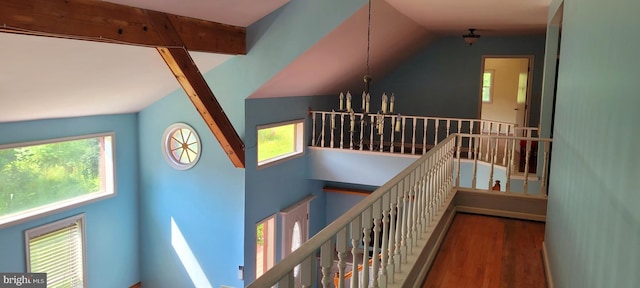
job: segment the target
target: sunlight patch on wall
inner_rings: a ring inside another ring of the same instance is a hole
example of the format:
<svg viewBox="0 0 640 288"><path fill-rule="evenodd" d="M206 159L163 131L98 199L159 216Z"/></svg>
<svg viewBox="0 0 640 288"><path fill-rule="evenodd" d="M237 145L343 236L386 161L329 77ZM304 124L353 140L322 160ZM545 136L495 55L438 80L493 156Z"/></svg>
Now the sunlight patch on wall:
<svg viewBox="0 0 640 288"><path fill-rule="evenodd" d="M181 262L188 274L195 287L213 288L202 268L196 258L179 228L171 216L171 243Z"/></svg>

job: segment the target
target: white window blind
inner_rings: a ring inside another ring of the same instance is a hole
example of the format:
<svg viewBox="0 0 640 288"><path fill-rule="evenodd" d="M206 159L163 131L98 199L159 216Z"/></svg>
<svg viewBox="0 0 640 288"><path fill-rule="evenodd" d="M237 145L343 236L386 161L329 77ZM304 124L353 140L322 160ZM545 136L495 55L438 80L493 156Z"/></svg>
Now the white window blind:
<svg viewBox="0 0 640 288"><path fill-rule="evenodd" d="M75 217L62 220L48 225L35 228L26 232L28 244L27 253L29 266L28 269L30 273L47 273L47 287L84 287L84 257L83 216Z"/></svg>

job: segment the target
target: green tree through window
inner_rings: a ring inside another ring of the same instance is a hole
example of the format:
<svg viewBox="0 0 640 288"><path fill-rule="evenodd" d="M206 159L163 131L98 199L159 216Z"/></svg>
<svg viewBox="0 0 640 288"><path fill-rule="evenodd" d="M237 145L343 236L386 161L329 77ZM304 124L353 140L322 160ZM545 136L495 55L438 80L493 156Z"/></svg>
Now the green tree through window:
<svg viewBox="0 0 640 288"><path fill-rule="evenodd" d="M46 205L105 190L104 179L104 158L105 140L110 141L111 137L107 136L18 147L12 148L0 149L0 217L21 212Z"/></svg>

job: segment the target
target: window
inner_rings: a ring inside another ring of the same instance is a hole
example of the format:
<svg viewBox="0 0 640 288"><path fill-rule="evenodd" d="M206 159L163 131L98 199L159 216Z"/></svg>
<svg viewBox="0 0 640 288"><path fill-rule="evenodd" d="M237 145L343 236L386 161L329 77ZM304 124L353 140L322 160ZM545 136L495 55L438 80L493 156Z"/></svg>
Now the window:
<svg viewBox="0 0 640 288"><path fill-rule="evenodd" d="M19 221L26 221L43 215L47 215L92 201L105 198L115 194L114 182L113 133L51 140L5 145L0 145L0 228Z"/></svg>
<svg viewBox="0 0 640 288"><path fill-rule="evenodd" d="M263 274L274 265L275 259L275 233L276 229L275 224L275 215L273 215L257 224L256 229L256 279Z"/></svg>
<svg viewBox="0 0 640 288"><path fill-rule="evenodd" d="M177 123L168 127L164 132L162 146L165 158L171 167L180 170L186 170L192 168L198 161L200 157L200 140L198 135L192 127L183 123Z"/></svg>
<svg viewBox="0 0 640 288"><path fill-rule="evenodd" d="M47 273L47 287L87 287L86 283L85 254L84 219L84 214L82 214L28 230L25 232L27 273Z"/></svg>
<svg viewBox="0 0 640 288"><path fill-rule="evenodd" d="M485 70L483 74L482 89L482 102L491 103L492 101L492 93L494 74L494 70Z"/></svg>
<svg viewBox="0 0 640 288"><path fill-rule="evenodd" d="M303 153L304 120L297 120L288 122L262 126L258 126L257 137L257 160L258 166L261 166L283 160Z"/></svg>

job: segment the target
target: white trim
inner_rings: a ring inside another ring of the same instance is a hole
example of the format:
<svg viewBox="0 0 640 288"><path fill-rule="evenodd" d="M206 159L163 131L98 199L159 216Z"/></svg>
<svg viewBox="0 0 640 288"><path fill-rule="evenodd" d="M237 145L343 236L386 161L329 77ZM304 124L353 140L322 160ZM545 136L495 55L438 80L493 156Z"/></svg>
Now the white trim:
<svg viewBox="0 0 640 288"><path fill-rule="evenodd" d="M104 160L112 159L109 161L105 161L105 173L104 178L105 190L91 193L33 208L5 216L0 216L0 229L14 225L31 221L43 217L50 216L57 213L75 208L105 199L117 196L115 152L115 132L108 132L106 133L101 133L51 139L0 145L0 149L8 149L69 141L103 137L111 137L110 142L105 139Z"/></svg>
<svg viewBox="0 0 640 288"><path fill-rule="evenodd" d="M164 134L163 132L161 147L162 147L163 155L168 164L173 168L177 170L187 170L195 166L198 162L202 153L202 145L201 141L197 132L194 128L189 125L185 123L174 123L165 129ZM172 153L169 148L170 146L170 136L180 129L187 129L195 136L198 147L195 159L188 163L183 163L174 158Z"/></svg>
<svg viewBox="0 0 640 288"><path fill-rule="evenodd" d="M307 148L311 150L327 151L331 151L341 153L345 153L356 154L376 156L385 157L402 158L419 159L423 155L414 154L416 155L409 154L389 153L388 151L384 152L377 151L359 150L339 149L328 147L323 147L311 146Z"/></svg>
<svg viewBox="0 0 640 288"><path fill-rule="evenodd" d="M542 222L546 222L546 216L537 215L535 214L515 212L493 209L479 208L467 206L462 206L458 205L455 209L459 212L476 214L494 216L510 218L525 220L530 220Z"/></svg>
<svg viewBox="0 0 640 288"><path fill-rule="evenodd" d="M85 226L86 228L85 214L84 213L69 217L46 224L25 230L25 256L26 270L29 274L31 271L30 254L29 243L31 239L44 234L50 233L68 226L74 223L79 222L81 237L82 255L83 283L83 287L88 287L88 278L86 250L86 237Z"/></svg>
<svg viewBox="0 0 640 288"><path fill-rule="evenodd" d="M305 119L298 119L289 121L260 125L256 126L256 165L257 169L260 169L272 166L291 159L299 157L305 154L305 132L306 130ZM267 129L282 126L291 125L289 124L294 124L294 152L284 154L261 161L258 161L258 149L259 151L258 134L259 130Z"/></svg>
<svg viewBox="0 0 640 288"><path fill-rule="evenodd" d="M554 288L554 284L550 265L549 261L548 252L546 244L543 240L542 245L542 252L543 262L546 280L547 287L550 288Z"/></svg>

